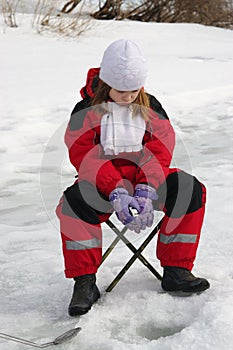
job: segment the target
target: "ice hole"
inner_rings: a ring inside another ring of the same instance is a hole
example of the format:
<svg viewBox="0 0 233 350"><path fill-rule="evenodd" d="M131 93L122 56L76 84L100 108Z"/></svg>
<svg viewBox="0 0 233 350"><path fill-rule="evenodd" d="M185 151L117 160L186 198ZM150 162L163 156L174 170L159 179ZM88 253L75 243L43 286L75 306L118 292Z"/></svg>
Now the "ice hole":
<svg viewBox="0 0 233 350"><path fill-rule="evenodd" d="M182 331L186 326L183 325L171 327L157 327L154 325L146 324L137 329L137 334L141 337L145 338L149 340L154 340L158 339L162 337L168 337L173 335Z"/></svg>

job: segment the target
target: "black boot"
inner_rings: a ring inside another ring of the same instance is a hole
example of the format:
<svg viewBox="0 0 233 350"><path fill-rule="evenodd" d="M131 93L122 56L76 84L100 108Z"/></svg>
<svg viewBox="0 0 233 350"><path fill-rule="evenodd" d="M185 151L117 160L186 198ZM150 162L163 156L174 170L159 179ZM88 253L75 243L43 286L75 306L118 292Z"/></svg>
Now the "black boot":
<svg viewBox="0 0 233 350"><path fill-rule="evenodd" d="M80 276L74 278L75 282L72 298L69 307L68 311L70 316L75 316L84 314L88 312L91 308L93 304L100 296L99 290L98 289L95 283L96 283L96 278L95 274L89 274Z"/></svg>
<svg viewBox="0 0 233 350"><path fill-rule="evenodd" d="M162 288L166 291L170 291L195 292L201 292L209 288L210 286L209 282L205 279L197 277L194 276L188 269L184 268L170 266L166 266L165 268L164 266L164 272L161 284L162 284Z"/></svg>

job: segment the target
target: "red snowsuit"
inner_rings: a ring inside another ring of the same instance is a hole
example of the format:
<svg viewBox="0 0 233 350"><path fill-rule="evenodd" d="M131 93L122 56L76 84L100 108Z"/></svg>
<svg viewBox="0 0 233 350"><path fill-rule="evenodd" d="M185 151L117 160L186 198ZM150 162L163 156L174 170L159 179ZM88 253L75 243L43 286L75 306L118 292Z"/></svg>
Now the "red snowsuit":
<svg viewBox="0 0 233 350"><path fill-rule="evenodd" d="M175 168L169 168L175 144L175 137L174 132L166 113L156 98L148 94L151 110L149 119L146 123L146 129L143 140L143 149L139 152L126 153L115 156L105 156L100 142L101 120L97 113L89 108L98 82L99 68L93 68L88 73L86 86L81 90L82 100L74 107L65 135L65 141L69 151L70 161L78 171L78 180L70 187L64 193L57 208L57 214L60 221L66 277L70 278L85 274L96 273L102 258L101 239L102 241L101 223L107 220L112 213L112 208L108 200L109 193L118 186L123 186L133 195L135 185L139 183L148 183L156 188L159 199L153 203L155 210L163 210L165 214L158 237L157 248L157 256L163 266L177 266L192 269L198 245L204 215L205 199L205 187L193 176Z"/></svg>

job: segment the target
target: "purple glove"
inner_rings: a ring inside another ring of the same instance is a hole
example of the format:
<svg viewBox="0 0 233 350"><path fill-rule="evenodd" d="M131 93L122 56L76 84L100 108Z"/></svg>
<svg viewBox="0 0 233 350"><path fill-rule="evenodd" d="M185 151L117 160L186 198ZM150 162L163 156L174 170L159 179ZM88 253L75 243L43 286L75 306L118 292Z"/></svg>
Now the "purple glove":
<svg viewBox="0 0 233 350"><path fill-rule="evenodd" d="M129 228L128 229L137 233L140 233L140 231L142 228L142 222L140 217L139 212L138 210L132 210L132 208L130 208L131 215L135 218L131 221L131 222L125 225L125 226Z"/></svg>
<svg viewBox="0 0 233 350"><path fill-rule="evenodd" d="M145 184L138 184L137 186L136 184L134 196L136 199L140 207L139 216L141 220L141 229L143 230L147 227L151 227L153 223L154 215L154 210L152 202L152 200L157 200L158 196L155 189Z"/></svg>
<svg viewBox="0 0 233 350"><path fill-rule="evenodd" d="M112 191L109 196L110 203L112 204L113 208L116 212L116 214L119 220L125 225L131 229L136 230L134 229L138 230L138 227L134 227L139 225L139 223L137 223L133 224L133 221L138 221L137 216L133 216L131 209L132 208L136 209L139 213L140 207L136 199L128 194L128 192L126 189L119 187ZM131 225L128 224L132 223Z"/></svg>

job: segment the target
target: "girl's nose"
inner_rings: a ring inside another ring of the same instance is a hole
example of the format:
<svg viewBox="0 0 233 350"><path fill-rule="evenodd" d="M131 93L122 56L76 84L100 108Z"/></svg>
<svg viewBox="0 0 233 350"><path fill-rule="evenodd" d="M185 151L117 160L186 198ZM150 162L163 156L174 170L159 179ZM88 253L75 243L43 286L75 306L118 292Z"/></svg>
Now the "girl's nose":
<svg viewBox="0 0 233 350"><path fill-rule="evenodd" d="M126 103L127 102L131 100L131 96L132 95L128 94L124 96L123 99Z"/></svg>

